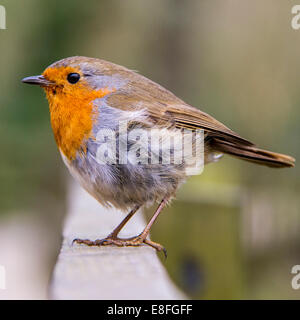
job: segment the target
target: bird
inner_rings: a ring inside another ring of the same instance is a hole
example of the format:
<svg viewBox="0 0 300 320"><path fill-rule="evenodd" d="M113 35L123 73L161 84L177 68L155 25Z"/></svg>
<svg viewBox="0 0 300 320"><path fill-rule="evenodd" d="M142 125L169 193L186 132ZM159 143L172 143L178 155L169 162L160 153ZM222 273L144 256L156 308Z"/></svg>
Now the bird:
<svg viewBox="0 0 300 320"><path fill-rule="evenodd" d="M119 247L148 245L166 254L165 248L160 244L149 239L150 229L164 208L176 195L176 190L190 177L188 159L181 162L164 162L163 155L166 150L174 157L176 147L180 151L192 144L193 138L186 143L178 144L174 143L171 148L162 142L170 136L177 138L185 132L193 134L202 133L202 156L204 165L218 161L225 154L258 164L276 168L293 167L296 161L293 157L261 149L254 144L233 131L210 115L186 103L164 87L128 68L101 59L79 56L74 56L57 61L48 66L41 75L23 78L22 83L40 86L44 89L49 106L51 124L56 142L64 162L72 175L88 193L92 195L102 205L117 208L128 213L124 218L105 239L74 239L74 243L92 246L103 246L114 245ZM140 208L154 203L158 205L152 217L139 235L128 238L119 238L119 232ZM149 147L149 140L129 136L136 130L157 132L159 139L153 139L154 151L149 152L157 162L130 160L133 154L137 157L141 150L148 155ZM127 137L120 133L120 123L126 123ZM119 151L113 152L115 147L124 145L125 157ZM115 139L115 143L108 143L108 137ZM188 157L197 149L194 145ZM134 145L133 151L129 157L128 152Z"/></svg>

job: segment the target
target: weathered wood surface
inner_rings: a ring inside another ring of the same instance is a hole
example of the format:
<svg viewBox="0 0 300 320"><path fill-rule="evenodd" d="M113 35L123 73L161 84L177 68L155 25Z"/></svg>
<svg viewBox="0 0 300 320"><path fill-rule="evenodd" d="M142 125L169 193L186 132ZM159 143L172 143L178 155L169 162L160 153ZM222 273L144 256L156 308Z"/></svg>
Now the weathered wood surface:
<svg viewBox="0 0 300 320"><path fill-rule="evenodd" d="M91 239L104 238L119 223L125 214L114 209L101 208L100 204L78 186L72 184L70 188L68 213L63 232L63 244L51 279L49 294L51 299L185 299L184 294L179 291L172 282L153 248L147 246L137 247L89 247L72 243L73 238ZM137 212L135 216L128 223L120 234L121 237L129 237L137 234L146 226L141 212Z"/></svg>

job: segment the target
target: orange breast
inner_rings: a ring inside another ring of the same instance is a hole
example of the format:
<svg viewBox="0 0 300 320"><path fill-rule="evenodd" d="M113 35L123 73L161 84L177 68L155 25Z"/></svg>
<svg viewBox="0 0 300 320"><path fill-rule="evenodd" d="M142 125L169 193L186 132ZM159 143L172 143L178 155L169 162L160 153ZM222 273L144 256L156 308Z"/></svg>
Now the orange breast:
<svg viewBox="0 0 300 320"><path fill-rule="evenodd" d="M93 106L93 101L94 99L103 97L112 91L106 88L98 90L92 90L85 85L77 86L65 93L63 88L58 87L54 90L50 88L46 88L46 93L49 103L51 123L56 142L59 148L66 157L71 160L75 158L77 152L86 152L86 145L85 143L91 135L93 124L93 122L100 116Z"/></svg>

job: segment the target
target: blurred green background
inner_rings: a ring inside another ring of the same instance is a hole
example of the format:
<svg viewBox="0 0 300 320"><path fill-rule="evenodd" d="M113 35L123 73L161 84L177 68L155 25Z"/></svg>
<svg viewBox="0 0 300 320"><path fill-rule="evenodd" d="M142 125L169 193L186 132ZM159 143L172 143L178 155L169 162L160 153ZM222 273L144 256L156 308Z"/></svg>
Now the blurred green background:
<svg viewBox="0 0 300 320"><path fill-rule="evenodd" d="M57 151L50 126L48 107L42 90L23 85L20 81L25 76L39 74L51 63L67 56L82 55L105 59L135 70L166 87L188 103L209 113L234 130L263 148L300 157L300 89L300 32L291 28L291 8L298 1L240 0L114 0L106 1L92 0L84 2L75 0L27 0L22 2L14 0L1 0L7 11L7 30L0 30L0 147L0 264L12 264L14 285L7 298L45 298L48 279L60 245L62 220L66 210L67 172ZM162 215L152 231L152 237L168 248L169 258L164 262L174 282L193 299L246 299L300 298L300 292L291 288L291 267L300 263L300 243L299 168L278 170L253 165L226 156L218 163L207 166L201 176L194 177L180 190L177 201Z"/></svg>

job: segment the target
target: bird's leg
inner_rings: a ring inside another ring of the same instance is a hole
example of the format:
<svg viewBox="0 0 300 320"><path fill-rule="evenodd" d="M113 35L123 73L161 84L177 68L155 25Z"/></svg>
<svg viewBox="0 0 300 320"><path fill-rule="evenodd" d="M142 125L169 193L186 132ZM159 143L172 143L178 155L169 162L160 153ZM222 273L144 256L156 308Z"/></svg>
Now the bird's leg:
<svg viewBox="0 0 300 320"><path fill-rule="evenodd" d="M146 226L142 233L137 236L129 238L118 238L117 236L120 231L128 221L140 207L137 207L131 211L117 227L113 231L109 236L103 239L94 240L96 241L76 239L72 241L81 244L85 244L89 246L103 246L107 245L128 246L139 246L143 244L143 243L153 247L154 248L159 251L163 251L166 256L166 251L164 247L159 244L147 239L147 237L153 224L156 220L165 206L168 200L166 197L160 204L152 217Z"/></svg>
<svg viewBox="0 0 300 320"><path fill-rule="evenodd" d="M127 215L115 229L111 232L107 238L117 238L117 236L121 230L134 214L139 210L140 206L137 206L131 210Z"/></svg>
<svg viewBox="0 0 300 320"><path fill-rule="evenodd" d="M137 206L133 208L121 222L108 236L104 239L102 241L112 239L118 239L117 235L118 235L121 230L130 219L138 210L140 207L141 206ZM77 238L73 240L73 244L74 242L78 243L82 243L90 246L95 245L99 245L94 242L96 241L77 239ZM101 240L95 240L97 241L101 241Z"/></svg>

